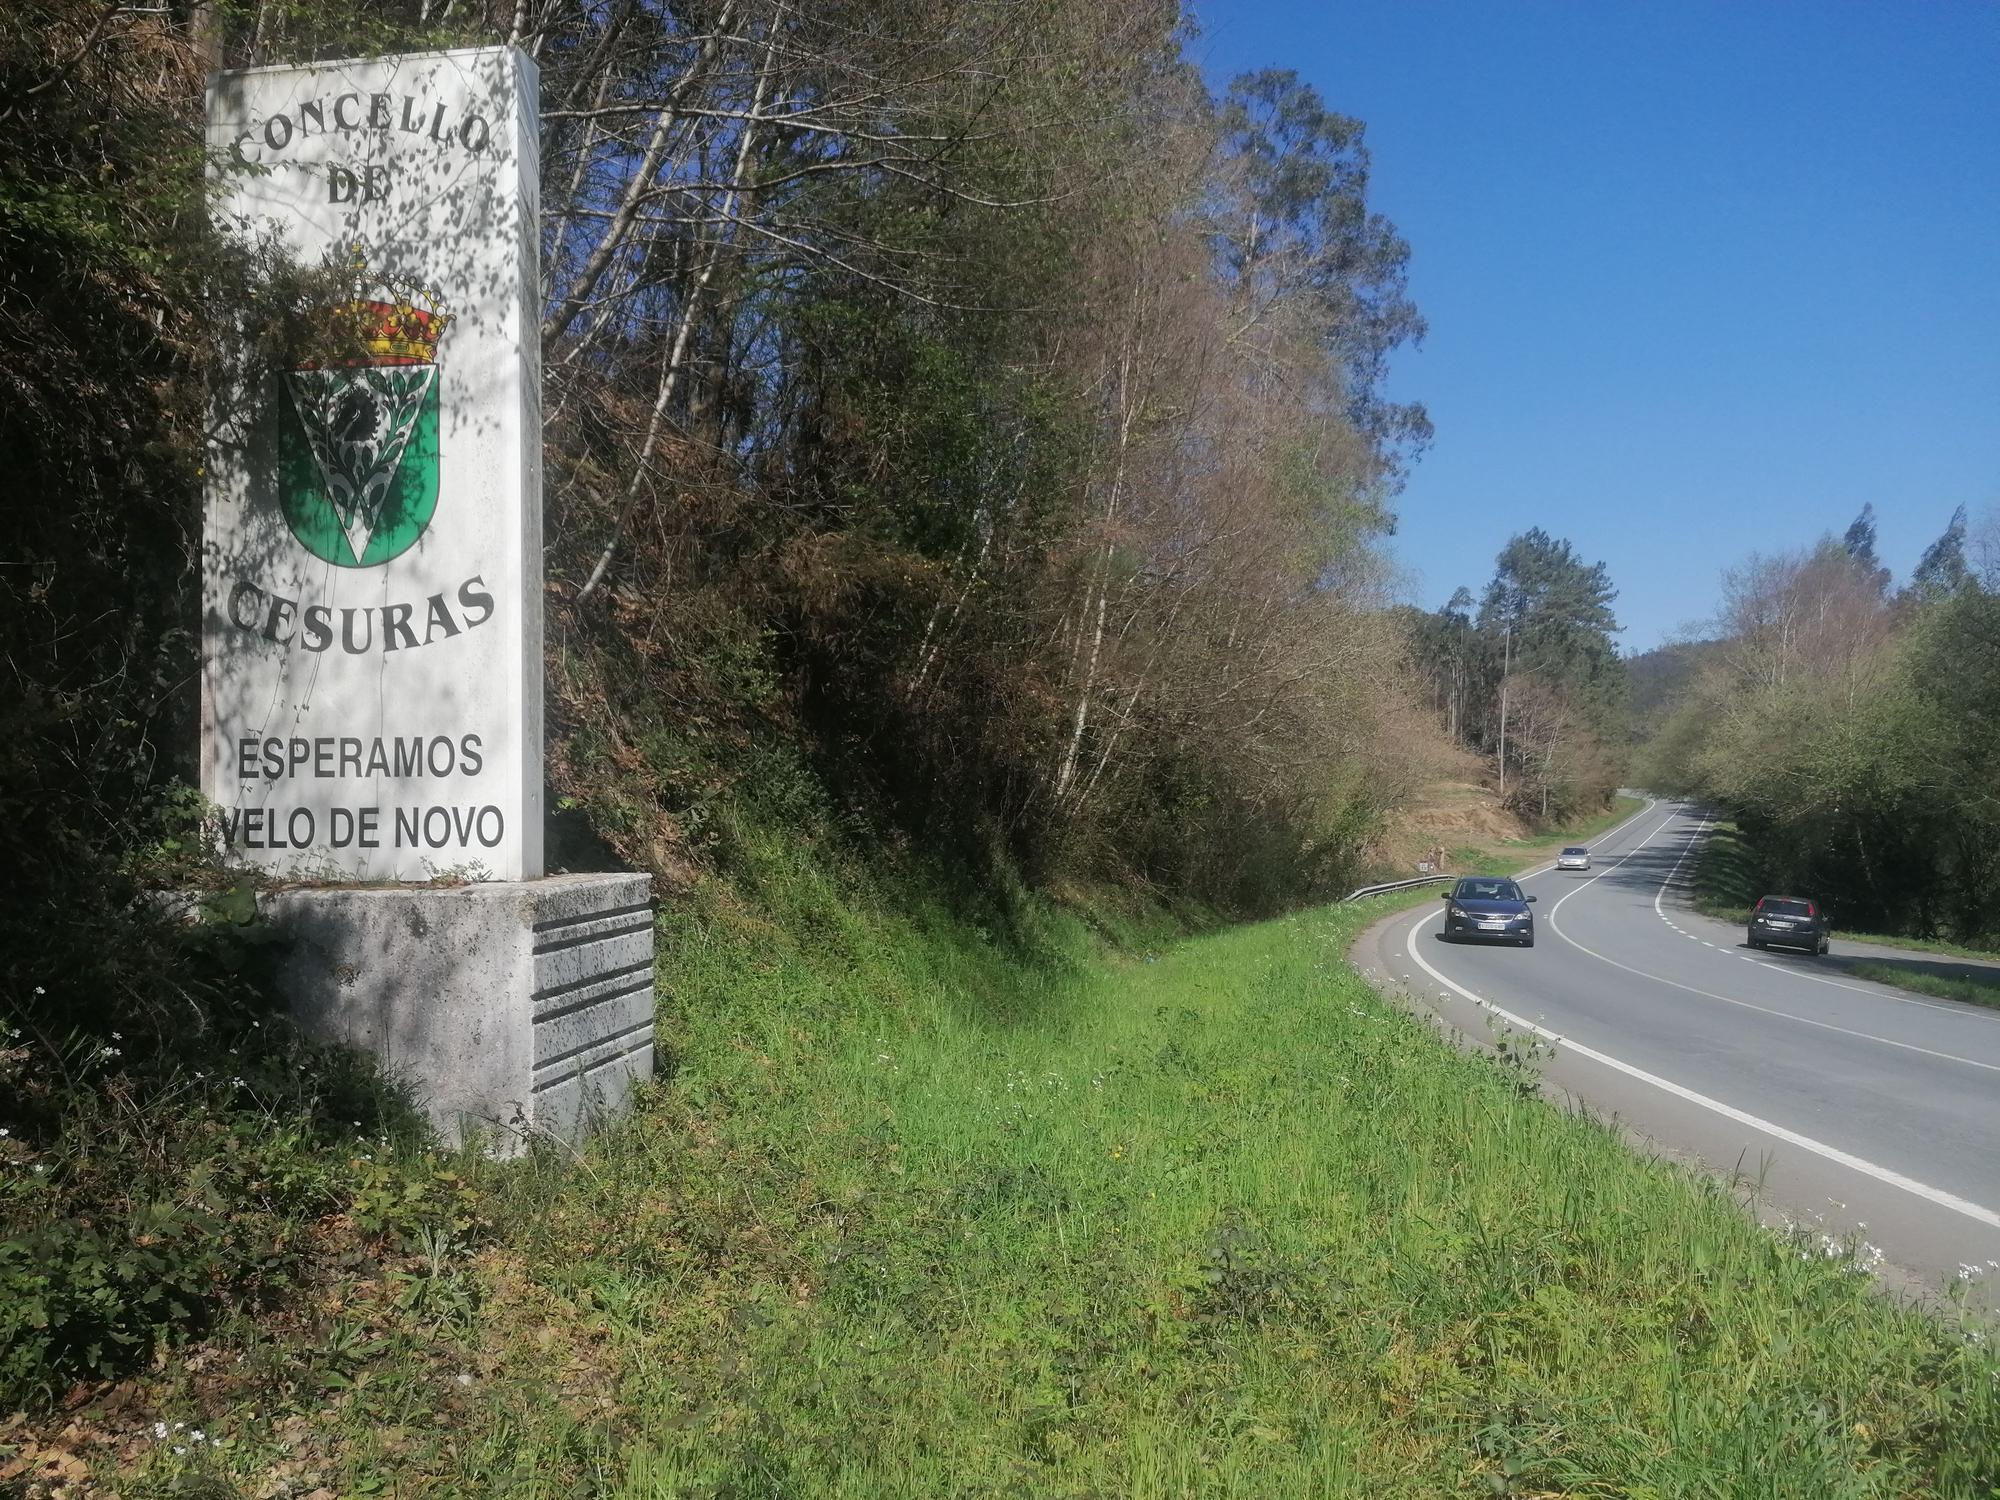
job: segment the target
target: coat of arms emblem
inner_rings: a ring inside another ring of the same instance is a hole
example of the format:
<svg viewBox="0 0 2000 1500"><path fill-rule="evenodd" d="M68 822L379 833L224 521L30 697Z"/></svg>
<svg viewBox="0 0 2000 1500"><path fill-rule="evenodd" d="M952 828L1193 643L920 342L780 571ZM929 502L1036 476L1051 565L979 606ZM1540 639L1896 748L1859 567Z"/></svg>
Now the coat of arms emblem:
<svg viewBox="0 0 2000 1500"><path fill-rule="evenodd" d="M381 565L403 554L423 535L437 506L439 484L439 342L452 317L439 308L436 294L385 283L372 287L360 276L353 297L327 311L325 343L284 373L280 415L279 469L281 509L294 536L312 555L337 566L357 568Z"/></svg>

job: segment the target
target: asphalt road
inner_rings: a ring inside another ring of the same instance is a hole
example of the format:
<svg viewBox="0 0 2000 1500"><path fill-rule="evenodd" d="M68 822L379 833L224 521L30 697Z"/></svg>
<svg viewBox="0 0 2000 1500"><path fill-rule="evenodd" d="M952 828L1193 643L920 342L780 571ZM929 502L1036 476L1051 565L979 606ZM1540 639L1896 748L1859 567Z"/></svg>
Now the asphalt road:
<svg viewBox="0 0 2000 1500"><path fill-rule="evenodd" d="M1357 945L1356 960L1472 1038L1487 1041L1492 1020L1559 1039L1544 1080L1671 1156L1757 1182L1762 1214L1839 1238L1852 1233L1885 1256L1884 1274L1936 1289L1972 1268L1972 1300L2000 1305L2000 1009L1934 999L1851 977L1841 965L1852 958L1959 971L1960 961L1836 940L1828 958L1748 949L1743 929L1694 915L1681 896L1704 821L1696 810L1660 801L1593 844L1590 872L1534 871L1521 882L1537 899L1534 949L1443 942L1441 899L1377 925Z"/></svg>

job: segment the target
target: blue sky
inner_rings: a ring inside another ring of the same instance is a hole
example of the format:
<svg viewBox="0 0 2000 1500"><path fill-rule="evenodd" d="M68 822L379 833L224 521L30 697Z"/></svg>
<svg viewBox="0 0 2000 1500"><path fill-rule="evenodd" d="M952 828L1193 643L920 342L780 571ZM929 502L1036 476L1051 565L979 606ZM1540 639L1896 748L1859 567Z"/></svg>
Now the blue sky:
<svg viewBox="0 0 2000 1500"><path fill-rule="evenodd" d="M2000 505L2000 4L1960 0L1582 3L1194 0L1203 31L1192 50L1214 84L1261 65L1296 68L1337 109L1367 122L1375 202L1413 245L1412 294L1431 324L1423 349L1398 356L1390 393L1428 404L1438 435L1401 497L1395 550L1414 602L1434 608L1461 582L1479 590L1508 535L1538 523L1610 566L1629 652L1711 614L1724 565L1843 530L1868 500L1880 516L1880 553L1901 579L1961 502L1975 515Z"/></svg>

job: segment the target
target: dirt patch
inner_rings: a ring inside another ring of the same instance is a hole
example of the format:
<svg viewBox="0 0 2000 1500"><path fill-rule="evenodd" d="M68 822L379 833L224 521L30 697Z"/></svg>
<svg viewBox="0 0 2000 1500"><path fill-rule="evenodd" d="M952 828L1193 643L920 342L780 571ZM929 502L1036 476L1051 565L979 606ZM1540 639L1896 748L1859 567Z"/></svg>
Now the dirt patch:
<svg viewBox="0 0 2000 1500"><path fill-rule="evenodd" d="M1450 776L1425 787L1388 818L1384 831L1369 851L1371 861L1386 872L1410 872L1433 851L1443 851L1448 869L1452 851L1470 847L1484 847L1531 838L1531 830L1515 815L1501 807L1496 791L1480 778L1481 762L1465 754Z"/></svg>

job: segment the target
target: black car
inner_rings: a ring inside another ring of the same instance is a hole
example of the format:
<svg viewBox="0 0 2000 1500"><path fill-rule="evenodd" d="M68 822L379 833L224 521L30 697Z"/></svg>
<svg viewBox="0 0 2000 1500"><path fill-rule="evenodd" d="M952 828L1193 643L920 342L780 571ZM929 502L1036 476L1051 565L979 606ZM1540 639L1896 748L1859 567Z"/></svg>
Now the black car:
<svg viewBox="0 0 2000 1500"><path fill-rule="evenodd" d="M1445 923L1442 935L1447 940L1474 938L1511 942L1530 947L1534 946L1534 921L1528 905L1537 899L1523 893L1515 881L1502 877L1460 877L1446 897Z"/></svg>
<svg viewBox="0 0 2000 1500"><path fill-rule="evenodd" d="M1748 944L1752 949L1779 946L1801 948L1817 954L1828 953L1831 929L1825 909L1811 900L1793 897L1767 896L1760 899L1751 914L1748 925Z"/></svg>

